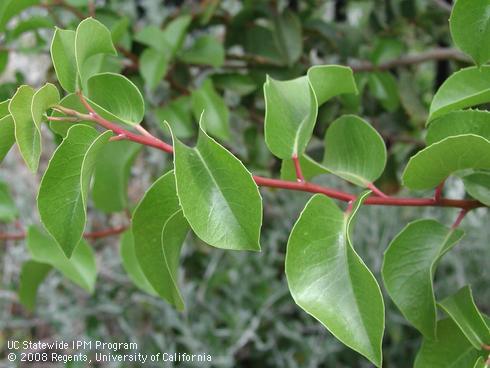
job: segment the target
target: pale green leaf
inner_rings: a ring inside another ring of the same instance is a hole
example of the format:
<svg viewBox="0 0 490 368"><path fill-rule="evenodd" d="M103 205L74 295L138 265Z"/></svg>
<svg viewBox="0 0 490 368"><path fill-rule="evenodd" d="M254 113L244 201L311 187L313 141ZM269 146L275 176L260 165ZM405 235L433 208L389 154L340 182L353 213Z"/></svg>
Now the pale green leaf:
<svg viewBox="0 0 490 368"><path fill-rule="evenodd" d="M308 203L294 226L288 241L286 257L286 273L290 291L295 301L301 308L321 322L341 342L363 355L378 367L382 364L381 344L384 330L384 306L381 291L373 275L355 251L350 238L353 220L363 201L367 196L368 192L360 196L349 213L342 212L331 199L322 195L315 195Z"/></svg>
<svg viewBox="0 0 490 368"><path fill-rule="evenodd" d="M51 57L58 81L64 90L72 93L76 91L78 87L78 83L75 50L75 42L76 32L69 30L63 30L56 27L51 46Z"/></svg>
<svg viewBox="0 0 490 368"><path fill-rule="evenodd" d="M57 242L67 257L70 257L82 237L86 221L86 207L88 190L92 174L95 167L97 156L101 149L107 142L112 133L108 131L100 135L95 129L82 125L76 125L69 129L67 136L58 147L50 161L41 182L37 199L40 217L44 226Z"/></svg>
<svg viewBox="0 0 490 368"><path fill-rule="evenodd" d="M308 181L317 176L320 175L329 173L329 170L327 169L321 164L317 162L307 155L304 155L299 158L299 161L304 179ZM297 178L294 163L292 159L283 160L281 164L280 176L282 180L295 181Z"/></svg>
<svg viewBox="0 0 490 368"><path fill-rule="evenodd" d="M429 117L427 124L432 120L448 112L478 105L485 103L490 102L490 66L482 66L480 67L471 67L460 70L452 75L440 86L433 99L430 108Z"/></svg>
<svg viewBox="0 0 490 368"><path fill-rule="evenodd" d="M482 137L471 134L465 134L446 138L420 151L410 159L403 173L402 177L404 185L411 189L418 190L434 188L454 172L465 169L490 169L490 142Z"/></svg>
<svg viewBox="0 0 490 368"><path fill-rule="evenodd" d="M384 170L387 158L386 148L383 139L379 134L368 122L354 115L345 115L336 120L328 127L325 138L325 152L323 161L323 165L333 173L357 185L363 186L367 186L380 177Z"/></svg>
<svg viewBox="0 0 490 368"><path fill-rule="evenodd" d="M225 58L225 52L222 44L214 37L209 35L205 35L196 39L194 43L189 48L182 51L179 57L184 62L189 64L210 65L216 68L223 65Z"/></svg>
<svg viewBox="0 0 490 368"><path fill-rule="evenodd" d="M212 78L215 86L220 89L230 90L242 96L247 95L255 91L258 87L256 83L252 77L246 74L234 73L221 73L217 74L213 74Z"/></svg>
<svg viewBox="0 0 490 368"><path fill-rule="evenodd" d="M391 112L396 111L399 106L399 101L398 86L396 80L391 73L387 72L375 72L373 73L369 73L368 79L368 83L370 91L373 96L380 101L381 105L387 110Z"/></svg>
<svg viewBox="0 0 490 368"><path fill-rule="evenodd" d="M0 222L7 222L5 223L12 222L18 215L18 211L12 198L9 188L6 183L0 181Z"/></svg>
<svg viewBox="0 0 490 368"><path fill-rule="evenodd" d="M291 10L286 10L281 14L274 18L274 30L273 35L276 46L283 59L287 65L292 65L299 59L302 53L303 45L301 23L298 17Z"/></svg>
<svg viewBox="0 0 490 368"><path fill-rule="evenodd" d="M32 119L31 109L31 105L34 94L34 90L31 86L22 85L17 91L10 101L9 106L10 113L14 121L15 129L15 138L21 154L25 162L31 171L36 172L38 167L41 151L41 134L39 126L34 123Z"/></svg>
<svg viewBox="0 0 490 368"><path fill-rule="evenodd" d="M41 125L41 124L44 119L47 110L60 102L60 97L58 89L51 83L47 83L37 91L35 93L32 98L31 109L32 118L39 130Z"/></svg>
<svg viewBox="0 0 490 368"><path fill-rule="evenodd" d="M174 56L181 48L185 38L187 30L191 22L192 18L190 15L183 15L174 19L167 24L163 32L163 37L168 45L171 47L172 56Z"/></svg>
<svg viewBox="0 0 490 368"><path fill-rule="evenodd" d="M490 343L490 331L478 309L475 304L470 286L465 286L453 295L452 295L438 303L441 308L448 314L459 327L463 333L474 347L478 350L483 350L482 345Z"/></svg>
<svg viewBox="0 0 490 368"><path fill-rule="evenodd" d="M35 306L38 288L44 280L53 267L49 265L30 260L25 262L22 266L20 274L20 278L18 294L20 303L28 310L30 311L34 310Z"/></svg>
<svg viewBox="0 0 490 368"><path fill-rule="evenodd" d="M88 91L87 96L96 111L110 120L115 120L130 125L138 124L143 120L145 107L143 96L137 87L127 78L119 74L111 73L102 73L92 76L87 83Z"/></svg>
<svg viewBox="0 0 490 368"><path fill-rule="evenodd" d="M490 172L486 171L479 171L462 176L462 179L464 183L465 189L472 197L485 204L485 205L490 206Z"/></svg>
<svg viewBox="0 0 490 368"><path fill-rule="evenodd" d="M197 127L192 120L191 103L190 97L186 96L182 96L169 102L169 103L155 111L155 114L163 130L167 132L165 121L169 124L173 132L177 138L188 138L193 137L196 131Z"/></svg>
<svg viewBox="0 0 490 368"><path fill-rule="evenodd" d="M9 107L10 100L6 100L2 102L0 102L0 119L4 118L5 117L10 114L8 107Z"/></svg>
<svg viewBox="0 0 490 368"><path fill-rule="evenodd" d="M433 286L433 277L438 260L460 240L464 233L460 230L447 228L435 220L421 219L408 224L393 240L385 252L382 270L382 275L385 287L391 298L407 320L427 338L432 339L443 336L436 329L436 307Z"/></svg>
<svg viewBox="0 0 490 368"><path fill-rule="evenodd" d="M127 189L131 166L142 146L134 142L124 141L120 141L110 142L102 148L98 156L94 173L94 179L92 191L92 196L95 207L107 213L121 211L128 208Z"/></svg>
<svg viewBox="0 0 490 368"><path fill-rule="evenodd" d="M165 36L165 33L155 25L151 25L146 27L145 27L135 34L134 40L139 42L163 53L167 53L171 50L171 46L169 42Z"/></svg>
<svg viewBox="0 0 490 368"><path fill-rule="evenodd" d="M251 175L240 161L223 147L210 137L201 128L196 147L192 148L185 145L174 137L175 156L174 161L178 196L185 216L196 235L207 243L218 248L238 250L260 250L259 240L262 221L262 201L257 187Z"/></svg>
<svg viewBox="0 0 490 368"><path fill-rule="evenodd" d="M0 119L0 161L1 163L15 142L15 128L14 121L11 115L7 115Z"/></svg>
<svg viewBox="0 0 490 368"><path fill-rule="evenodd" d="M0 32L4 31L7 24L10 19L20 13L27 8L40 3L42 0L3 0L0 4Z"/></svg>
<svg viewBox="0 0 490 368"><path fill-rule="evenodd" d="M20 21L12 30L8 32L7 37L8 40L14 40L19 38L23 34L29 32L47 28L50 29L55 26L53 20L47 17L43 16L33 16L25 20Z"/></svg>
<svg viewBox="0 0 490 368"><path fill-rule="evenodd" d="M157 50L151 48L147 48L141 55L139 62L139 67L141 75L145 81L145 85L151 90L154 90L158 85L167 72L169 61L170 61L168 53Z"/></svg>
<svg viewBox="0 0 490 368"><path fill-rule="evenodd" d="M149 282L158 294L179 310L184 310L184 304L178 286L178 265L181 248L189 229L187 222L183 217L176 191L174 172L171 171L159 178L147 191L135 210L132 221L132 229L134 237L134 246L137 259L141 269Z"/></svg>
<svg viewBox="0 0 490 368"><path fill-rule="evenodd" d="M352 69L348 67L336 65L324 65L320 66L314 66L308 69L307 75L314 92L316 96L318 105L321 105L332 98L332 97L344 94L358 94L358 90Z"/></svg>

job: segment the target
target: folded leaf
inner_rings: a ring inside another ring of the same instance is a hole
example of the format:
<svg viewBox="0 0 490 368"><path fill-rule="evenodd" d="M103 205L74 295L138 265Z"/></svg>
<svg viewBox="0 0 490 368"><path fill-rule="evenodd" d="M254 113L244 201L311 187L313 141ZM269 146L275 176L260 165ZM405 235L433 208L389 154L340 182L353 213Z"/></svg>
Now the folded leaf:
<svg viewBox="0 0 490 368"><path fill-rule="evenodd" d="M50 265L30 260L25 262L22 266L20 274L20 280L18 294L20 303L28 310L30 311L34 310L35 306L38 288L52 269Z"/></svg>
<svg viewBox="0 0 490 368"><path fill-rule="evenodd" d="M369 123L358 117L353 115L345 115L336 120L328 127L325 138L325 153L323 163L324 166L333 173L357 185L363 186L367 186L380 177L384 170L387 158L386 149L383 139L379 134Z"/></svg>
<svg viewBox="0 0 490 368"><path fill-rule="evenodd" d="M184 310L184 304L177 283L178 277L178 265L181 248L189 229L187 222L183 217L176 192L174 172L171 171L159 178L147 191L135 210L132 221L132 229L134 237L134 246L137 259L142 271L151 285L158 294L179 310Z"/></svg>
<svg viewBox="0 0 490 368"><path fill-rule="evenodd" d="M22 85L17 91L10 101L9 106L9 110L14 122L15 128L15 138L21 154L26 164L32 172L36 172L38 167L41 153L41 136L40 127L32 121L31 105L34 94L34 90L31 86Z"/></svg>
<svg viewBox="0 0 490 368"><path fill-rule="evenodd" d="M384 305L380 289L373 275L355 251L350 238L353 220L363 201L367 196L369 192L361 195L355 203L350 213L343 213L331 199L322 195L315 195L308 203L294 226L288 241L286 257L286 273L290 291L296 303L303 309L317 319L337 338L343 343L366 357L377 366L381 368L382 360L381 344L384 328Z"/></svg>
<svg viewBox="0 0 490 368"><path fill-rule="evenodd" d="M317 101L319 106L334 97L343 94L358 94L357 88L352 69L348 67L337 65L323 65L321 66L314 66L309 68L307 74L308 78L317 98Z"/></svg>
<svg viewBox="0 0 490 368"><path fill-rule="evenodd" d="M35 93L32 98L31 109L32 118L39 130L45 114L48 109L60 102L60 97L58 89L51 83L47 83L37 91Z"/></svg>
<svg viewBox="0 0 490 368"><path fill-rule="evenodd" d="M385 252L382 270L382 275L386 290L396 305L408 321L428 339L434 339L442 336L440 332L436 330L436 308L433 287L433 276L439 259L459 241L464 234L462 230L447 228L435 220L423 219L408 224L393 240Z"/></svg>
<svg viewBox="0 0 490 368"><path fill-rule="evenodd" d="M67 92L74 93L78 88L78 82L75 52L75 42L76 32L69 30L63 30L56 27L51 46L51 57L58 81L63 89Z"/></svg>
<svg viewBox="0 0 490 368"><path fill-rule="evenodd" d="M477 350L482 350L484 344L487 345L490 343L490 330L474 302L472 292L469 286L465 286L453 295L445 299L438 303L441 308L445 311L458 326L469 341Z"/></svg>
<svg viewBox="0 0 490 368"><path fill-rule="evenodd" d="M44 226L57 242L66 256L70 257L82 237L86 221L86 207L88 190L92 174L95 167L97 156L101 149L105 145L112 134L109 130L100 135L94 128L82 125L76 125L69 129L67 136L59 146L52 157L41 181L37 200L40 217Z"/></svg>
<svg viewBox="0 0 490 368"><path fill-rule="evenodd" d="M238 159L211 138L201 128L196 147L192 148L185 145L174 137L174 155L175 173L178 195L183 212L191 227L198 237L210 245L220 248L238 250L260 250L259 239L262 220L262 201L257 186L253 180L252 176Z"/></svg>
<svg viewBox="0 0 490 368"><path fill-rule="evenodd" d="M478 200L484 204L490 207L490 172L486 171L478 171L461 177L464 183L465 189L472 197Z"/></svg>
<svg viewBox="0 0 490 368"><path fill-rule="evenodd" d="M14 121L11 115L8 115L0 119L0 161L1 163L15 142L15 128Z"/></svg>
<svg viewBox="0 0 490 368"><path fill-rule="evenodd" d="M435 143L420 151L410 159L403 173L402 177L404 185L411 189L416 190L430 189L435 187L450 175L457 171L467 169L490 169L490 141L482 137L471 134L463 134L465 135L452 136Z"/></svg>

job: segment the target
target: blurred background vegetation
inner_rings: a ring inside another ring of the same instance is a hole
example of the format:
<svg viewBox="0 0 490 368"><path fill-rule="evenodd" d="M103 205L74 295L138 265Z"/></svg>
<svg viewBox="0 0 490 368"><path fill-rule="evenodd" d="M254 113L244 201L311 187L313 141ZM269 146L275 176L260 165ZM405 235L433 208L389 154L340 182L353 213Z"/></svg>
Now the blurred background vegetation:
<svg viewBox="0 0 490 368"><path fill-rule="evenodd" d="M95 1L79 0L29 1L25 10L7 22L0 18L0 101L11 97L18 85L25 82L38 86L47 80L56 82L48 51L54 26L73 30L82 18L93 15L111 29L120 57L102 59L106 69L121 71L140 87L146 99L147 111L144 126L157 135L169 138L160 123L167 118L182 139L193 141L197 127L196 121L203 107L213 115L211 132L230 148L253 173L279 177L281 163L267 151L263 138L264 105L262 87L266 74L278 79L288 79L303 75L309 66L319 64L341 64L353 67L360 94L338 98L321 107L309 155L321 159L325 129L336 117L349 112L363 116L384 136L389 152L389 165L377 185L388 194L400 194L399 177L408 157L423 146L423 131L429 103L437 87L454 71L468 64L468 59L452 46L447 22L452 4L443 0L271 1L202 0L198 1L116 0ZM30 313L20 306L16 292L22 263L30 257L22 240L0 240L0 366L6 352L7 339L26 339L48 341L77 339L137 342L140 353L179 352L212 354L214 367L370 367L365 360L336 341L320 324L300 310L289 295L284 273L285 248L290 229L309 196L301 193L262 189L265 211L260 254L221 251L204 245L196 237L188 236L182 257L181 285L187 309L181 314L161 300L142 292L129 280L120 262L118 235L90 241L96 251L99 274L95 292L91 295L53 271L39 289L36 309ZM489 269L490 233L486 209L471 212L463 222L466 238L443 259L436 275L436 295L442 297L471 282L476 301L483 312L490 313ZM0 233L19 233L30 224L40 223L34 207L39 180L60 137L44 126L46 152L37 176L26 170L16 149L11 150L0 170ZM410 221L425 215L451 224L457 210L380 207L366 206L361 210L354 236L356 248L378 279L383 251L396 233ZM114 212L92 202L89 208L89 231L128 225L128 215L151 182L168 168L171 158L146 148L139 153L130 169L127 208ZM407 324L386 296L387 326L384 342L384 367L410 367L421 341L419 334ZM321 176L314 181L352 192L356 189L331 177ZM460 181L449 181L446 196L457 198L465 195Z"/></svg>

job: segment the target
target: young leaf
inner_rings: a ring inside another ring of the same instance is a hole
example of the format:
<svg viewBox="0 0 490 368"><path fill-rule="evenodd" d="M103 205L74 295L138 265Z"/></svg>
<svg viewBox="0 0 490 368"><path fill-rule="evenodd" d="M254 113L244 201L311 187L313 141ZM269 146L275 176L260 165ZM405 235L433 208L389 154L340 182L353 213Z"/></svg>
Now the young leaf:
<svg viewBox="0 0 490 368"><path fill-rule="evenodd" d="M174 158L177 192L184 215L197 236L210 245L223 249L260 251L259 241L262 218L262 202L260 194L252 176L238 159L200 129L196 148L192 148L185 145L177 139L173 138L175 150Z"/></svg>
<svg viewBox="0 0 490 368"><path fill-rule="evenodd" d="M94 174L94 181L92 191L92 197L97 208L105 212L114 212L121 211L128 207L127 198L127 188L131 166L142 146L130 141L118 141L114 142L110 142L102 148L98 156Z"/></svg>
<svg viewBox="0 0 490 368"><path fill-rule="evenodd" d="M18 215L18 211L13 200L8 187L6 183L0 181L0 223L5 222L7 223L13 221Z"/></svg>
<svg viewBox="0 0 490 368"><path fill-rule="evenodd" d="M37 91L35 93L32 98L31 109L32 118L34 122L40 131L40 127L47 110L56 104L60 103L60 97L58 89L51 83L47 83Z"/></svg>
<svg viewBox="0 0 490 368"><path fill-rule="evenodd" d="M216 92L210 79L206 79L202 84L200 88L192 92L192 108L195 119L203 121L203 128L211 134L223 140L226 140L230 138L229 118L229 111L222 97Z"/></svg>
<svg viewBox="0 0 490 368"><path fill-rule="evenodd" d="M290 291L296 303L303 309L317 319L337 338L343 343L366 357L377 366L381 368L382 360L381 344L384 328L384 306L381 291L373 275L355 251L350 238L353 220L363 201L370 192L366 192L359 197L349 214L343 213L330 198L316 194L308 203L294 226L288 241L286 257L286 273Z"/></svg>
<svg viewBox="0 0 490 368"><path fill-rule="evenodd" d="M18 294L20 303L29 311L33 311L35 307L37 292L40 285L48 275L52 268L50 265L30 260L22 264Z"/></svg>
<svg viewBox="0 0 490 368"><path fill-rule="evenodd" d="M63 89L67 92L74 93L77 89L78 83L75 50L75 40L76 32L69 30L63 30L56 27L51 46L51 57L58 81Z"/></svg>
<svg viewBox="0 0 490 368"><path fill-rule="evenodd" d="M488 2L485 0L463 1L465 0L454 3L449 21L452 39L460 49L472 57L476 64L481 65L486 63L490 58L490 48L486 47L486 43L490 36L490 32L488 12Z"/></svg>
<svg viewBox="0 0 490 368"><path fill-rule="evenodd" d="M300 57L302 52L303 46L301 23L297 16L293 12L286 10L280 15L274 18L274 30L273 34L275 43L286 64L290 66L296 62Z"/></svg>
<svg viewBox="0 0 490 368"><path fill-rule="evenodd" d="M1 163L15 142L15 128L14 121L11 115L7 115L0 119L0 161Z"/></svg>
<svg viewBox="0 0 490 368"><path fill-rule="evenodd" d="M78 25L75 38L75 53L77 70L83 85L86 78L84 74L84 67L86 62L93 56L100 54L105 54L116 55L117 53L112 42L112 37L110 31L100 22L92 18L87 18ZM115 92L116 90L111 91Z"/></svg>
<svg viewBox="0 0 490 368"><path fill-rule="evenodd" d="M304 155L299 158L299 160L303 175L305 180L310 180L315 177L319 175L331 172L322 165L306 155ZM296 172L293 160L289 158L289 160L282 160L280 175L282 180L294 181L297 179Z"/></svg>
<svg viewBox="0 0 490 368"><path fill-rule="evenodd" d="M309 68L307 74L309 80L312 88L315 93L317 100L319 106L332 98L332 97L344 94L358 94L357 88L352 69L348 67L336 65L323 65L321 66L314 66Z"/></svg>
<svg viewBox="0 0 490 368"><path fill-rule="evenodd" d="M472 134L480 136L490 141L490 112L479 110L463 110L459 111L452 111L432 121L429 126L426 138L427 146L442 140L447 137L465 134Z"/></svg>
<svg viewBox="0 0 490 368"><path fill-rule="evenodd" d="M59 146L51 159L41 182L37 199L39 212L42 223L59 245L67 257L71 257L82 236L86 220L86 207L87 197L90 181L96 162L97 156L101 149L107 142L112 133L108 131L99 135L95 129L82 125L76 125L69 129L67 136Z"/></svg>
<svg viewBox="0 0 490 368"><path fill-rule="evenodd" d="M21 154L28 167L32 172L36 172L38 167L41 151L41 136L40 127L32 121L31 105L34 94L34 90L31 86L22 85L17 91L10 101L9 106L9 110L14 122L15 128L15 138Z"/></svg>
<svg viewBox="0 0 490 368"><path fill-rule="evenodd" d="M454 172L465 169L490 169L490 141L482 137L471 134L466 134L446 138L420 151L410 159L403 173L402 177L404 185L413 190L418 190L434 188L451 174Z"/></svg>
<svg viewBox="0 0 490 368"><path fill-rule="evenodd" d="M383 139L369 123L358 117L353 115L345 115L334 121L327 130L325 138L325 153L323 163L324 166L333 173L357 185L363 186L367 186L380 177L384 170L387 158L386 149Z"/></svg>
<svg viewBox="0 0 490 368"><path fill-rule="evenodd" d="M225 58L225 51L222 44L214 37L206 34L205 36L199 37L190 48L183 50L179 57L183 61L189 64L210 65L217 68L223 65Z"/></svg>
<svg viewBox="0 0 490 368"><path fill-rule="evenodd" d="M138 261L135 250L134 239L133 235L131 231L127 231L121 236L120 247L120 254L122 261L123 266L129 277L135 285L145 292L151 295L157 295L156 291L153 288L144 274Z"/></svg>
<svg viewBox="0 0 490 368"><path fill-rule="evenodd" d="M434 339L442 336L438 331L436 335L436 308L432 281L436 266L440 258L460 240L464 232L458 229L449 229L434 220L422 219L408 224L392 241L385 252L382 268L382 275L386 290L396 305L408 321L428 339Z"/></svg>
<svg viewBox="0 0 490 368"><path fill-rule="evenodd" d="M478 171L461 177L464 183L465 189L470 195L479 201L488 206L490 206L490 172L486 171Z"/></svg>
<svg viewBox="0 0 490 368"><path fill-rule="evenodd" d="M484 344L488 345L490 342L490 331L478 309L474 302L472 292L469 286L466 286L462 288L455 294L438 303L438 304L453 320L459 327L463 333L470 342L477 350L481 350Z"/></svg>
<svg viewBox="0 0 490 368"><path fill-rule="evenodd" d="M139 124L143 120L144 114L144 100L142 95L138 88L127 78L119 74L111 73L101 73L95 75L88 79L87 84L88 91L87 96L96 111L110 120L116 120L129 125Z"/></svg>
<svg viewBox="0 0 490 368"><path fill-rule="evenodd" d="M95 127L95 123L91 121L79 121L73 124L68 123L65 121L50 121L49 125L52 131L64 138L67 134L68 130L74 125L84 125L92 127ZM78 95L74 93L71 93L62 98L58 105L60 105L67 108L82 112L87 110L82 103ZM66 115L57 111L53 111L51 116L58 117L62 117L66 116Z"/></svg>
<svg viewBox="0 0 490 368"><path fill-rule="evenodd" d="M434 119L452 110L457 110L482 104L490 101L490 66L482 66L480 67L471 67L460 70L452 75L440 86L433 99L430 108L429 117L427 124Z"/></svg>
<svg viewBox="0 0 490 368"><path fill-rule="evenodd" d="M89 245L82 239L73 252L71 259L67 259L65 255L60 249L55 240L43 231L32 225L28 230L27 239L27 245L34 261L50 265L56 269L73 282L89 292L93 292L97 273L94 253Z"/></svg>
<svg viewBox="0 0 490 368"><path fill-rule="evenodd" d="M135 210L132 221L132 229L134 237L134 246L137 259L142 271L151 285L158 294L179 310L184 310L184 304L177 283L178 265L181 248L189 229L187 222L183 218L176 191L174 172L171 171L159 178L147 191Z"/></svg>
<svg viewBox="0 0 490 368"><path fill-rule="evenodd" d="M438 340L424 338L420 349L416 357L414 368L448 368L450 367L459 368L467 367L472 368L479 358L479 354L478 350L474 349L471 344L464 335L459 328L450 318L446 318L437 322Z"/></svg>

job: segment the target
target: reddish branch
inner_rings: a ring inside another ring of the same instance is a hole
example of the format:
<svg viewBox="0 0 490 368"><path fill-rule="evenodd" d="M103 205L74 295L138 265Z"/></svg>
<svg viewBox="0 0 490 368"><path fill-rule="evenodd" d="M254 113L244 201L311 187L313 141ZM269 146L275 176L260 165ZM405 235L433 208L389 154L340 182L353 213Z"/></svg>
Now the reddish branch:
<svg viewBox="0 0 490 368"><path fill-rule="evenodd" d="M98 231L88 232L84 233L84 238L89 239L97 239L120 234L121 233L128 229L128 226L118 226L120 227L109 228ZM17 233L0 233L0 240L21 240L26 238L26 233L25 231Z"/></svg>

